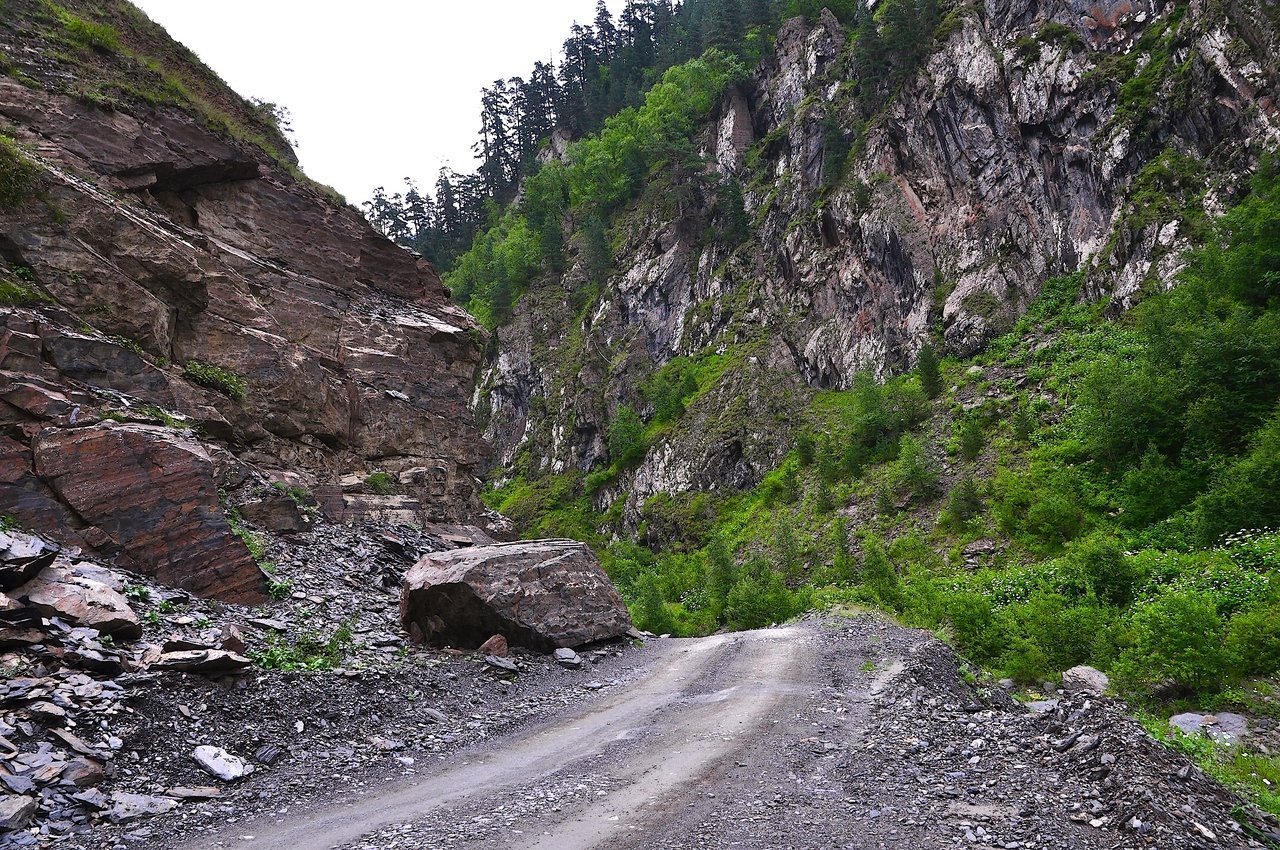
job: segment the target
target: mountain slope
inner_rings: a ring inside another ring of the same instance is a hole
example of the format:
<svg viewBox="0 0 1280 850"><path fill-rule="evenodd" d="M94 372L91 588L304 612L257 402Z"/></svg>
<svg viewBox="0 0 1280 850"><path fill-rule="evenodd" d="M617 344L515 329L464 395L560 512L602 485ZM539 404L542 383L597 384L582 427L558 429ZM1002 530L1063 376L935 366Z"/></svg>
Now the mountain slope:
<svg viewBox="0 0 1280 850"><path fill-rule="evenodd" d="M611 220L613 267L598 296L579 306L591 272L580 259L562 276L540 279L500 330L478 396L487 432L508 468L525 451L527 472L588 470L609 464L607 428L623 405L652 418L653 401L639 391L660 367L677 357L726 359L682 420L660 436L608 501L628 490L628 518L650 494L752 484L777 462L792 437L786 414L821 388L848 388L861 371L884 373L905 368L928 339L952 354L972 354L1028 308L1046 277L1086 271L1088 297L1122 308L1169 281L1179 251L1203 235L1203 221L1238 193L1260 150L1276 142L1274 30L1261 7L1233 9L1123 3L1084 8L1061 4L1016 3L953 9L939 27L934 52L886 105L864 121L854 69L857 40L831 16L787 22L755 79L732 90L692 143L711 166L705 175L660 167L642 196ZM737 183L745 200L741 214L725 202ZM567 302L579 310L548 309Z"/></svg>

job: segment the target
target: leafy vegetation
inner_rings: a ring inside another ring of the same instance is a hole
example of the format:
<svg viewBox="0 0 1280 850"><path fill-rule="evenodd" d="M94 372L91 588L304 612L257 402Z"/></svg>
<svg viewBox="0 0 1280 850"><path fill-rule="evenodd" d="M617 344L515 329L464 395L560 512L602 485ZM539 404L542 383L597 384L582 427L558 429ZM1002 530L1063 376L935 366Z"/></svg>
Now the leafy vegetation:
<svg viewBox="0 0 1280 850"><path fill-rule="evenodd" d="M52 3L45 3L54 12L70 39L79 46L108 53L114 53L120 50L121 42L118 30L107 24L88 20Z"/></svg>
<svg viewBox="0 0 1280 850"><path fill-rule="evenodd" d="M302 635L293 644L275 634L267 638L265 646L248 650L248 657L261 668L271 670L294 671L302 670L309 671L331 670L343 663L353 641L353 633L350 625L342 625L326 638L315 635Z"/></svg>
<svg viewBox="0 0 1280 850"><path fill-rule="evenodd" d="M186 378L197 384L217 391L236 401L242 401L247 393L248 386L244 378L230 370L210 364L193 360L186 363L182 371Z"/></svg>
<svg viewBox="0 0 1280 850"><path fill-rule="evenodd" d="M588 259L587 267L598 280L608 268L607 249L605 245L604 222L613 211L636 195L646 178L659 164L695 157L688 141L697 120L711 110L728 84L745 77L745 68L732 56L713 50L700 58L669 69L661 81L646 94L643 106L627 109L607 120L598 134L571 145L566 163L549 162L528 179L521 203L508 209L490 228L479 234L446 278L454 297L491 328L507 318L516 297L538 274L563 268L563 219L569 213L596 226L583 228L580 249Z"/></svg>
<svg viewBox="0 0 1280 850"><path fill-rule="evenodd" d="M364 481L365 486L376 495L391 495L399 491L400 483L398 478L390 473L383 471L376 471L367 476Z"/></svg>
<svg viewBox="0 0 1280 850"><path fill-rule="evenodd" d="M1250 753L1241 748L1221 744L1204 735L1187 735L1171 728L1161 719L1146 717L1144 724L1153 737L1181 751L1192 758L1203 770L1219 782L1273 815L1280 815L1280 758L1263 753Z"/></svg>

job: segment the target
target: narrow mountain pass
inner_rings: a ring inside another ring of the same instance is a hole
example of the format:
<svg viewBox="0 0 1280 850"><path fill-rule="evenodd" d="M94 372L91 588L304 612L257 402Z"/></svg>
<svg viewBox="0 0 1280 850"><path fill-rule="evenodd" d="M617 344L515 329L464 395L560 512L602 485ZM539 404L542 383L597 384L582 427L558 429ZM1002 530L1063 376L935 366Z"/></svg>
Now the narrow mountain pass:
<svg viewBox="0 0 1280 850"><path fill-rule="evenodd" d="M1234 800L1175 755L1162 749L1106 699L1065 696L1054 710L1034 715L1002 693L972 686L952 652L931 636L866 614L701 639L656 641L644 661L594 702L461 753L437 771L421 778L360 782L321 806L234 824L221 833L188 842L184 849L396 850L422 847L533 848L568 850L595 848L941 848L962 845L993 848L1250 847L1229 814Z"/></svg>

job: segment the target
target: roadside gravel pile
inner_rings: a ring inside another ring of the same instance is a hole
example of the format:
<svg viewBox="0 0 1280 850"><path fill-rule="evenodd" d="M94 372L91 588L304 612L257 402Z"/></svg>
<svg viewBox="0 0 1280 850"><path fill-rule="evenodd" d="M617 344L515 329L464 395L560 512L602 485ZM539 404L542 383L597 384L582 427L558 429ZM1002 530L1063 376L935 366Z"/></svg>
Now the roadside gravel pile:
<svg viewBox="0 0 1280 850"><path fill-rule="evenodd" d="M856 769L870 756L881 765L881 780L912 788L922 811L915 819L928 825L927 811L948 813L929 828L942 830L964 845L997 848L1094 848L1151 847L1166 850L1261 847L1258 839L1269 833L1279 839L1275 823L1254 811L1247 830L1234 817L1245 809L1184 756L1157 743L1112 700L1092 694L1068 694L1034 712L1011 701L1002 691L972 686L960 673L964 666L945 645L929 641L913 650L877 702L859 758L848 766ZM865 785L859 779L850 779L850 789Z"/></svg>

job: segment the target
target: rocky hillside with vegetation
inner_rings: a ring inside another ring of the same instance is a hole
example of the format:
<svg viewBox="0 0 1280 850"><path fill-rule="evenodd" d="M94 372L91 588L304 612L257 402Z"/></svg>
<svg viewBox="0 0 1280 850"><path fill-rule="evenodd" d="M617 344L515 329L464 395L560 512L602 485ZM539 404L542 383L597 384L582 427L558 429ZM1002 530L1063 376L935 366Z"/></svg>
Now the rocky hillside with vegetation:
<svg viewBox="0 0 1280 850"><path fill-rule="evenodd" d="M1277 298L1277 7L1271 3L997 2L979 6L891 0L877 3L684 4L738 9L749 26L701 31L707 51L667 66L644 96L577 138L556 133L519 175L511 200L445 275L453 294L493 330L473 406L496 451L490 500L527 535L566 535L596 545L642 627L688 635L768 624L815 605L872 604L949 636L971 659L1033 688L1076 663L1103 667L1136 703L1182 701L1275 714L1268 677L1280 670L1279 502Z"/></svg>
<svg viewBox="0 0 1280 850"><path fill-rule="evenodd" d="M198 593L242 601L261 598L265 584L227 502L289 503L288 492L334 521L373 515L425 523L464 521L479 514L477 478L486 453L466 405L486 335L449 297L431 265L379 235L335 193L303 176L271 104L245 101L131 5L11 0L0 18L0 317L1 468L0 515L90 553Z"/></svg>

